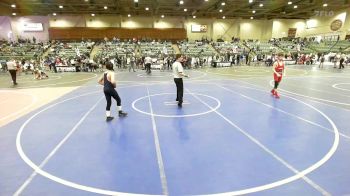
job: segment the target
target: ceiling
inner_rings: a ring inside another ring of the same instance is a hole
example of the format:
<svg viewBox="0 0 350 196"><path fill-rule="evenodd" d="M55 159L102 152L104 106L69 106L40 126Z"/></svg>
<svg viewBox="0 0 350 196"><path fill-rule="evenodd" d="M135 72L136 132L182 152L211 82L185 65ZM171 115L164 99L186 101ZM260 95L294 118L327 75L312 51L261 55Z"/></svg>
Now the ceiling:
<svg viewBox="0 0 350 196"><path fill-rule="evenodd" d="M192 17L194 14L198 18L221 18L224 16L227 18L247 18L254 17L254 19L292 18L305 19L315 16L317 11L328 11L325 13L335 12L350 7L350 0L290 0L292 4L288 4L288 0L255 0L251 3L247 0L183 0L184 4L180 5L179 0L138 0L138 4L131 0L0 0L0 11L1 15L11 15L15 12L17 16L26 15L52 15L54 12L58 15L77 15L90 14L94 13L96 16L101 15L132 15L161 17L161 15L168 16L179 16ZM323 4L328 2L328 6L323 8ZM16 9L11 7L12 3L16 5ZM64 7L62 9L58 8L60 4ZM296 4L299 8L293 8ZM147 6L149 10L144 10ZM252 13L253 9L257 12ZM221 5L224 1L225 5ZM263 4L262 8L259 4ZM103 8L107 5L107 9ZM183 11L186 7L187 11Z"/></svg>

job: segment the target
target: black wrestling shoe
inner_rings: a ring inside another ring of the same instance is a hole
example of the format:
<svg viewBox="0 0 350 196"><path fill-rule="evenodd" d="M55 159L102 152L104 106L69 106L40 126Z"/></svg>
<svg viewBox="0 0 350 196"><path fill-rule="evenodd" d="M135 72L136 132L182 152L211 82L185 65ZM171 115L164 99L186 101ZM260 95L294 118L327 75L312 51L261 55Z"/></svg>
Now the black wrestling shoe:
<svg viewBox="0 0 350 196"><path fill-rule="evenodd" d="M182 108L182 102L179 102L178 105L179 108Z"/></svg>
<svg viewBox="0 0 350 196"><path fill-rule="evenodd" d="M110 121L114 119L115 118L111 116L107 116L109 117L106 117L106 121Z"/></svg>
<svg viewBox="0 0 350 196"><path fill-rule="evenodd" d="M125 117L129 114L128 113L121 111L119 111L119 115L118 113L119 117Z"/></svg>

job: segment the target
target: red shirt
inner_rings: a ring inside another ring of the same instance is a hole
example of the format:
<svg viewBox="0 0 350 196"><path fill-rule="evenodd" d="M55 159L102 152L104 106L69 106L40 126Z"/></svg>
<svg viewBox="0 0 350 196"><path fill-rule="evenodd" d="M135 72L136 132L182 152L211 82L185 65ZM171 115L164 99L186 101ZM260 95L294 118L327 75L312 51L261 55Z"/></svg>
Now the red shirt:
<svg viewBox="0 0 350 196"><path fill-rule="evenodd" d="M282 61L281 63L277 61L277 66L275 67L275 71L280 74L282 74L282 73L284 69L284 64Z"/></svg>

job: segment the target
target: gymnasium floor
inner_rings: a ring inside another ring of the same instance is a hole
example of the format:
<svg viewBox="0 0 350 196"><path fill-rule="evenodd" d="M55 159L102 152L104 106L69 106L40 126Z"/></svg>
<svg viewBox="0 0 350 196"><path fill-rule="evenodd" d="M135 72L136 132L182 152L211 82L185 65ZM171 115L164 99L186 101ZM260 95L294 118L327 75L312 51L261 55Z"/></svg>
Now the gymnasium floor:
<svg viewBox="0 0 350 196"><path fill-rule="evenodd" d="M48 80L34 81L31 75L19 76L18 87L12 88L8 74L0 74L0 127L0 195L169 195L239 195L243 194L262 195L350 195L350 72L348 67L344 70L333 69L330 65L321 70L312 66L288 66L287 73L280 86L281 99L275 99L270 94L272 74L271 68L261 67L242 67L190 70L191 78L184 80L185 92L183 109L178 109L175 100L175 86L170 71L154 71L148 76L141 70L135 72L117 72L118 91L122 99L123 109L130 114L125 118L116 118L110 122L105 121L105 102L101 87L96 84L99 73L50 73ZM114 106L112 113L117 113Z"/></svg>

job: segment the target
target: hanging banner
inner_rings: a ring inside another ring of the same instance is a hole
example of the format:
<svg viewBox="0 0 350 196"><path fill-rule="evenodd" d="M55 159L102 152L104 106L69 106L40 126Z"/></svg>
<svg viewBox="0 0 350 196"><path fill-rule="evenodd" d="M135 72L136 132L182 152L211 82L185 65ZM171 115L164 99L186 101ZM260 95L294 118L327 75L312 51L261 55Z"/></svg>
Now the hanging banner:
<svg viewBox="0 0 350 196"><path fill-rule="evenodd" d="M43 24L41 23L22 23L22 30L25 31L43 31Z"/></svg>

